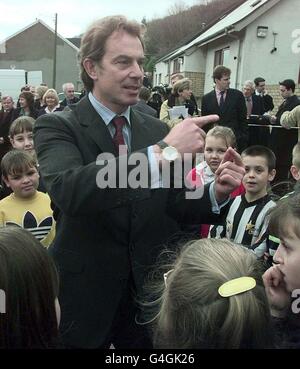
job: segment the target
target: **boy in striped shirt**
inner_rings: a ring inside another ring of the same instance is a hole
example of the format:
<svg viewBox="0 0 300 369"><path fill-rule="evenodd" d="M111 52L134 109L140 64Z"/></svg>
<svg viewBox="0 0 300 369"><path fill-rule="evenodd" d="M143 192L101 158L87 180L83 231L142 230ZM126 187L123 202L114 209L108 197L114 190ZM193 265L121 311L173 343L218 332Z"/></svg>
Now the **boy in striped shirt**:
<svg viewBox="0 0 300 369"><path fill-rule="evenodd" d="M248 147L241 154L245 167L246 173L243 179L243 184L245 188L245 194L238 196L230 202L226 215L226 221L223 229L220 233L220 227L216 226L212 226L210 233L210 237L215 238L225 237L236 243L249 248L257 242L265 233L267 229L267 220L266 213L277 204L271 198L267 191L270 182L274 179L276 172L275 168L276 164L276 159L274 153L266 147L258 145ZM263 257L267 245L263 242L252 249L258 257Z"/></svg>

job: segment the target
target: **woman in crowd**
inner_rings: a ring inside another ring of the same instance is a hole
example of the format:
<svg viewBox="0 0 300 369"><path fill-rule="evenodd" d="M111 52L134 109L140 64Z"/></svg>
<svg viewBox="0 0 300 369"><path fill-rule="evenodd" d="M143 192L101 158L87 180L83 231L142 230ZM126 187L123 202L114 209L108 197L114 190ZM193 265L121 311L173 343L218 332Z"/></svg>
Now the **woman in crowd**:
<svg viewBox="0 0 300 369"><path fill-rule="evenodd" d="M184 116L180 117L172 118L171 119L169 110L176 106L182 106L187 109L188 116L192 116L197 113L195 110L195 106L191 103L190 98L192 93L191 86L191 82L188 78L184 78L174 83L171 94L167 100L165 100L161 106L160 115L159 119L167 123L171 128L173 127L185 118Z"/></svg>
<svg viewBox="0 0 300 369"><path fill-rule="evenodd" d="M28 116L33 118L36 119L38 115L38 111L34 108L34 95L29 91L23 91L19 96L19 101L20 107L15 110L13 114L12 121L16 119L21 116Z"/></svg>
<svg viewBox="0 0 300 369"><path fill-rule="evenodd" d="M44 107L40 110L38 116L40 116L46 114L53 113L57 111L62 111L64 107L62 107L59 103L59 99L57 93L55 89L48 89L45 93L43 97L43 103Z"/></svg>

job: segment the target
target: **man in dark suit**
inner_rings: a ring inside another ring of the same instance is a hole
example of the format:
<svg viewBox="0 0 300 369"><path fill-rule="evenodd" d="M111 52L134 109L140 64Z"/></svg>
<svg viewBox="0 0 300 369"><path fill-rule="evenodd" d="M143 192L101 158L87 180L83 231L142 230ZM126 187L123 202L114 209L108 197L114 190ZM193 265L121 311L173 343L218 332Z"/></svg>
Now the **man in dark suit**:
<svg viewBox="0 0 300 369"><path fill-rule="evenodd" d="M140 25L135 22L129 22L125 17L116 16L103 18L92 25L83 37L80 53L81 76L88 94L67 111L43 116L38 119L35 126L35 143L40 169L47 189L54 204L57 223L55 240L49 249L59 269L60 279L61 329L63 342L69 347L88 348L109 347L111 343L117 348L140 348L151 347L146 330L135 322L137 309L134 298L141 293L147 272L152 268L163 247L179 230L177 223L166 214L169 202L173 205L178 200L177 191L160 186L160 172L167 163L185 152L194 153L203 150L204 134L200 126L216 120L216 116L186 119L169 132L167 126L156 118L133 111L130 106L136 104L143 77L144 51ZM204 189L203 197L197 201L197 213L209 218L217 213L233 188L239 184L244 173L239 155L229 150L228 162L221 165L214 184ZM137 153L139 159L146 159L141 177L150 178L145 185L137 184ZM121 149L131 155L119 155Z"/></svg>
<svg viewBox="0 0 300 369"><path fill-rule="evenodd" d="M264 109L263 100L261 96L256 96L254 92L255 92L255 86L253 82L249 80L244 82L243 91L243 95L244 95L247 112L247 124L257 124L261 125L265 124L269 124L268 120L264 119L263 115L264 113ZM249 127L249 143L248 141L249 146L254 145L265 145L268 139L269 133L269 128L261 128L256 126L254 127Z"/></svg>
<svg viewBox="0 0 300 369"><path fill-rule="evenodd" d="M274 109L273 98L268 93L267 95L265 79L261 77L258 77L254 79L255 87L255 95L258 96L262 97L264 106L264 113L266 113L271 111Z"/></svg>
<svg viewBox="0 0 300 369"><path fill-rule="evenodd" d="M231 71L227 68L223 66L217 66L214 70L213 75L213 79L215 83L215 88L207 94L203 96L202 101L201 113L203 117L210 114L217 114L220 118L218 125L226 126L232 129L236 136L239 151L241 152L248 144L248 128L246 120L247 114L244 97L241 91L229 88ZM206 129L210 129L212 127L206 127Z"/></svg>
<svg viewBox="0 0 300 369"><path fill-rule="evenodd" d="M269 147L272 149L276 156L276 174L275 181L278 182L284 181L288 179L290 174L289 170L292 163L292 151L298 140L298 134L297 130L287 130L279 128L272 128ZM270 118L272 124L280 127L280 118L284 112L293 110L296 106L300 105L300 99L294 94L295 90L295 82L291 79L287 79L279 83L280 94L284 100L282 104L280 105L276 114Z"/></svg>
<svg viewBox="0 0 300 369"><path fill-rule="evenodd" d="M138 100L137 104L133 105L132 108L137 111L150 115L154 117L158 117L157 112L156 110L147 104L151 96L151 91L146 87L141 87L139 94L139 102Z"/></svg>
<svg viewBox="0 0 300 369"><path fill-rule="evenodd" d="M69 105L77 103L79 100L74 94L75 93L75 89L73 83L68 82L68 83L63 84L62 88L65 95L65 99L59 104L62 106L69 106Z"/></svg>

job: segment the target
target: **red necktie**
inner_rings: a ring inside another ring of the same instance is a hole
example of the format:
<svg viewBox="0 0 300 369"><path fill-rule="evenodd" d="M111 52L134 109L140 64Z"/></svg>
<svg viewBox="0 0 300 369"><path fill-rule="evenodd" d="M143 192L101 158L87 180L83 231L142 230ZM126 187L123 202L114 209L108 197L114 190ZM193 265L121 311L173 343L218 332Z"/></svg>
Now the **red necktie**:
<svg viewBox="0 0 300 369"><path fill-rule="evenodd" d="M115 133L112 139L115 147L118 154L123 155L128 152L126 148L125 153L123 149L119 152L119 145L126 146L122 130L123 130L123 127L126 123L126 118L123 116L115 116L117 117L113 118L112 123L114 125L115 129Z"/></svg>

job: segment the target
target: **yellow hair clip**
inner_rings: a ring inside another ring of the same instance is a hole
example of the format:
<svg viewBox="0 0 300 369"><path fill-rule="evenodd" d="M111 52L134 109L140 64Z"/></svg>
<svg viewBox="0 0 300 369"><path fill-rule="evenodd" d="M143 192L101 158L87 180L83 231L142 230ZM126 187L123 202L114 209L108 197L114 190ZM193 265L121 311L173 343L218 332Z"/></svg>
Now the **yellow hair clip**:
<svg viewBox="0 0 300 369"><path fill-rule="evenodd" d="M226 282L219 287L218 292L222 297L228 297L242 293L252 289L256 286L256 281L254 278L250 277L240 277Z"/></svg>

